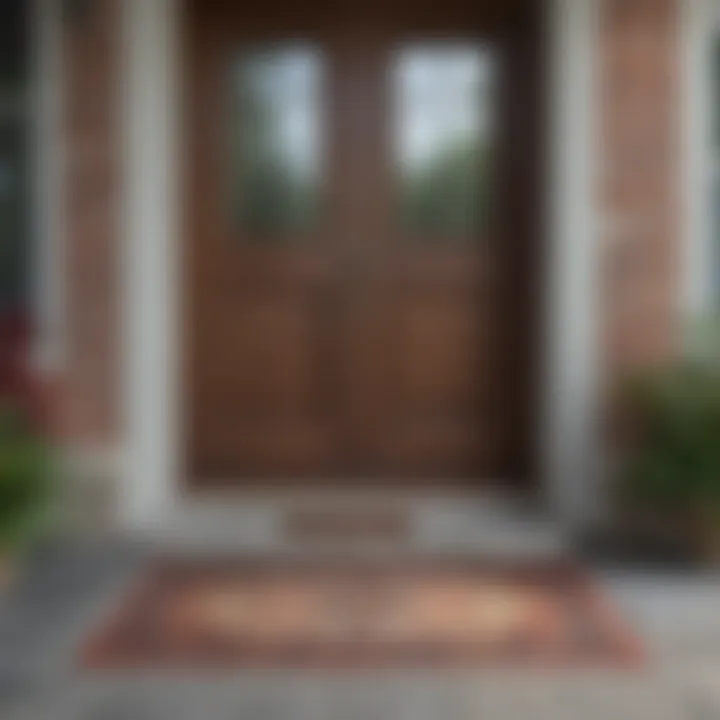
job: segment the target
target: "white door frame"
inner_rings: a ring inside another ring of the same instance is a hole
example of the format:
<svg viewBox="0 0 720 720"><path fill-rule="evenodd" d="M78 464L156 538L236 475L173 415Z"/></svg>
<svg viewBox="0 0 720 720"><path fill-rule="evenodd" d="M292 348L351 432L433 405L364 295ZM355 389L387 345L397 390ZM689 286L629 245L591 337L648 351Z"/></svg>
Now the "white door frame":
<svg viewBox="0 0 720 720"><path fill-rule="evenodd" d="M123 296L121 305L123 426L125 430L121 486L118 493L121 519L127 527L137 530L149 529L179 498L182 473L182 384L181 380L182 338L182 264L181 178L182 173L180 16L181 0L120 0L123 13L123 137L122 260L121 265Z"/></svg>
<svg viewBox="0 0 720 720"><path fill-rule="evenodd" d="M590 524L598 514L603 460L599 404L601 381L599 346L601 328L600 275L599 193L597 187L600 130L598 126L599 84L599 33L601 0L552 0L549 28L551 115L549 126L550 184L544 290L547 313L543 338L545 369L541 385L541 411L538 430L545 496L553 516L571 532Z"/></svg>
<svg viewBox="0 0 720 720"><path fill-rule="evenodd" d="M182 154L180 102L180 0L122 0L124 11L124 126L122 308L123 343L124 457L121 492L123 521L129 528L149 529L181 499L182 457L182 385L180 381L182 352L181 281L182 229L180 213ZM594 500L599 454L597 423L598 365L597 278L598 274L595 172L596 33L596 0L550 0L552 96L551 147L552 153L548 272L545 285L547 302L542 410L537 420L541 442L546 495L554 516L571 526L586 521Z"/></svg>
<svg viewBox="0 0 720 720"><path fill-rule="evenodd" d="M683 165L681 177L684 226L686 231L683 257L682 294L682 306L687 319L697 318L713 308L718 309L718 290L715 265L718 259L716 243L712 233L718 232L714 196L718 180L718 150L714 143L712 121L713 107L717 108L720 90L713 87L713 52L720 36L720 0L685 0L683 5L682 62L683 71L682 122Z"/></svg>

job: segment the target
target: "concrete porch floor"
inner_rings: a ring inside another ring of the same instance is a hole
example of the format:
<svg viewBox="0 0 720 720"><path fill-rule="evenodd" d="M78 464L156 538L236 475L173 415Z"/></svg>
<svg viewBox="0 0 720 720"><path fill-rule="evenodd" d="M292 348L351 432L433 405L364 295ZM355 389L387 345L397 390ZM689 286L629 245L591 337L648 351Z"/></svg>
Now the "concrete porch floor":
<svg viewBox="0 0 720 720"><path fill-rule="evenodd" d="M471 720L626 718L634 720L713 720L720 717L720 582L711 576L594 567L597 576L647 643L653 658L650 667L638 673L565 671L552 673L429 671L342 672L334 673L287 672L161 673L91 675L76 669L75 652L90 626L110 608L147 561L151 550L108 540L91 542L58 543L34 555L16 589L4 599L0 613L0 716L5 720L310 720Z"/></svg>
<svg viewBox="0 0 720 720"><path fill-rule="evenodd" d="M325 491L207 492L183 497L160 517L152 527L153 541L166 550L186 552L226 552L265 556L379 555L433 557L490 555L539 557L556 557L568 552L568 543L559 526L525 497L492 491L474 492L464 491L438 492L414 490ZM299 539L288 529L289 521L296 514L339 519L338 532ZM353 533L343 529L343 521L352 524L353 517L388 516L396 515L402 528L396 533Z"/></svg>

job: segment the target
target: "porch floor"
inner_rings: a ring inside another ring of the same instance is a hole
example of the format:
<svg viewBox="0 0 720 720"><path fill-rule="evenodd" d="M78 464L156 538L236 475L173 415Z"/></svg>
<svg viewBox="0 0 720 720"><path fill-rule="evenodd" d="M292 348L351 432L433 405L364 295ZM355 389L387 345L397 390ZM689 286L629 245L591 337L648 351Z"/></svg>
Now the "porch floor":
<svg viewBox="0 0 720 720"><path fill-rule="evenodd" d="M271 671L183 672L86 674L78 669L76 652L91 626L115 604L155 553L115 541L57 544L33 557L19 585L3 602L0 612L0 716L5 720L212 720L470 720L625 718L636 720L713 720L720 717L720 582L711 576L593 567L594 574L648 645L653 661L643 672L605 671L520 672L516 671L359 671L342 673Z"/></svg>
<svg viewBox="0 0 720 720"><path fill-rule="evenodd" d="M207 493L187 496L164 513L152 527L153 540L169 552L216 554L220 552L254 556L290 558L311 557L383 556L412 558L447 557L498 557L557 558L568 554L568 543L559 525L523 498L500 493L393 491L319 491L232 493Z"/></svg>

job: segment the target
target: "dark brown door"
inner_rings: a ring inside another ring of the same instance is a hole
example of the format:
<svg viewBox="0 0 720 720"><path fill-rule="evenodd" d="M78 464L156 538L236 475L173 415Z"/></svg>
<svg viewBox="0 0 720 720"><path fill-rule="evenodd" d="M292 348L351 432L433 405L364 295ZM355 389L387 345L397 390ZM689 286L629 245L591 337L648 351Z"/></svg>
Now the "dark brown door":
<svg viewBox="0 0 720 720"><path fill-rule="evenodd" d="M270 1L254 6L203 0L189 5L191 215L188 259L189 303L188 359L190 468L193 478L209 481L375 480L465 482L518 474L526 454L526 366L519 338L526 338L527 306L511 293L512 278L524 278L499 198L509 186L510 142L501 129L511 103L504 101L501 45L509 20L468 0L452 0L439 9L417 3L338 10Z"/></svg>

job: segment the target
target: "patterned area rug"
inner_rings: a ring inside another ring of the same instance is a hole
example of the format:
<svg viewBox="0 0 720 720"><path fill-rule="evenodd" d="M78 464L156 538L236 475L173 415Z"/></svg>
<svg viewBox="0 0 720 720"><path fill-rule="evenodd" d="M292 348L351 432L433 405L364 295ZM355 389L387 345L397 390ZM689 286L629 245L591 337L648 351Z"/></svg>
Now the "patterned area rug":
<svg viewBox="0 0 720 720"><path fill-rule="evenodd" d="M511 566L486 564L395 566L286 566L237 562L212 563L165 561L151 568L103 627L91 636L83 652L83 665L95 669L230 667L286 668L551 667L639 667L644 661L642 646L587 574L573 567L556 565Z"/></svg>

